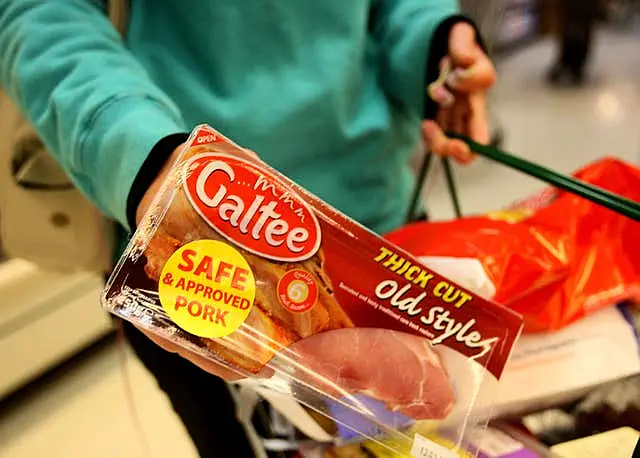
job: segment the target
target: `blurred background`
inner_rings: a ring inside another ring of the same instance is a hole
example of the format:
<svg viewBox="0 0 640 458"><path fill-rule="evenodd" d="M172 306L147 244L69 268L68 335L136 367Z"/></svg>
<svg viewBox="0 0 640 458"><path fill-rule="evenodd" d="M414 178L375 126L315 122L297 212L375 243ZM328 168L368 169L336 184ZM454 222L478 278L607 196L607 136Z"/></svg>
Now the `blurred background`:
<svg viewBox="0 0 640 458"><path fill-rule="evenodd" d="M120 346L110 321L98 304L102 278L88 273L66 274L46 271L20 259L1 256L0 275L0 458L73 457L192 457L196 453L168 403L144 369L125 346ZM499 83L489 99L494 137L506 150L566 174L604 156L614 156L637 165L640 161L640 0L601 0L590 10L587 0L576 0L572 10L562 12L557 0L462 0L463 9L479 23L499 73ZM463 214L476 214L502 208L541 189L542 183L497 164L479 158L471 167L455 167ZM550 384L534 401L520 393L512 394L520 416L540 414L546 406L542 400L572 390L584 397L598 386L635 375L639 370L637 339L620 342L631 355L607 374L599 374L566 384L540 376L536 381ZM441 170L433 168L423 192L432 219L452 219L452 206ZM549 423L531 415L528 421L550 445L560 440L544 434ZM607 316L600 323L609 323L613 334L621 336L615 317ZM569 351L578 359L581 350L574 348ZM608 429L606 419L601 421L602 429Z"/></svg>

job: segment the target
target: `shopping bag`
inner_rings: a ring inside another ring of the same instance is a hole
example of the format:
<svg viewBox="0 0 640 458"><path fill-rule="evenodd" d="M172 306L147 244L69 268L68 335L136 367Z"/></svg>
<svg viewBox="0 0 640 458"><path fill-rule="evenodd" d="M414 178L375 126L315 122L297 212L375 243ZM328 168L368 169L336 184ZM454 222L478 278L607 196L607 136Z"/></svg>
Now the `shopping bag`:
<svg viewBox="0 0 640 458"><path fill-rule="evenodd" d="M569 192L549 188L506 209L479 216L465 217L450 222L412 223L387 235L389 240L417 256L471 258L479 260L495 287L494 300L522 314L525 318L525 332L537 332L557 329L596 310L626 300L640 301L640 223ZM613 158L604 158L585 167L573 174L575 178L636 201L640 201L640 168Z"/></svg>

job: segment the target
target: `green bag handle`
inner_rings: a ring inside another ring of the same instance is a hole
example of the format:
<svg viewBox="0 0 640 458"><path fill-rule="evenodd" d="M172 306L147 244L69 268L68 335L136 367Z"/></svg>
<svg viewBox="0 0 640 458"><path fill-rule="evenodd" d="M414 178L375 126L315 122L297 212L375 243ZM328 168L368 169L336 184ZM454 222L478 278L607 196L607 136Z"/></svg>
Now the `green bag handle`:
<svg viewBox="0 0 640 458"><path fill-rule="evenodd" d="M485 145L476 142L466 136L454 133L447 133L449 137L459 139L466 143L474 153L499 163L507 167L538 179L555 187L584 198L636 221L640 221L640 204L629 199L606 190L531 162L493 146ZM417 177L417 181L407 217L407 222L412 222L416 220L416 209L424 183L430 167L433 153L428 152ZM457 217L460 217L460 205L455 180L449 158L442 158L447 184Z"/></svg>
<svg viewBox="0 0 640 458"><path fill-rule="evenodd" d="M406 223L416 222L421 219L422 212L418 212L418 206L423 188L431 166L434 154L428 150L425 155L424 159L418 173L415 187L411 199L406 219ZM445 157L440 159L445 173L446 183L456 218L462 217L462 212L454 174L452 165L449 158Z"/></svg>

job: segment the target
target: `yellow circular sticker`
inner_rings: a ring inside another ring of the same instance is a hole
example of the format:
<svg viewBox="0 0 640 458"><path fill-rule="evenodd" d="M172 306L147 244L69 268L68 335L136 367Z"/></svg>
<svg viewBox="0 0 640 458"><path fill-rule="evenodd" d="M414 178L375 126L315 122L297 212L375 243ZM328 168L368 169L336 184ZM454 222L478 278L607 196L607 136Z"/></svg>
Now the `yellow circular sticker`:
<svg viewBox="0 0 640 458"><path fill-rule="evenodd" d="M200 240L186 244L175 252L164 265L159 282L159 296L162 306L173 322L186 331L199 337L216 338L227 336L237 330L249 315L255 298L255 279L248 263L238 250L223 242L210 240Z"/></svg>

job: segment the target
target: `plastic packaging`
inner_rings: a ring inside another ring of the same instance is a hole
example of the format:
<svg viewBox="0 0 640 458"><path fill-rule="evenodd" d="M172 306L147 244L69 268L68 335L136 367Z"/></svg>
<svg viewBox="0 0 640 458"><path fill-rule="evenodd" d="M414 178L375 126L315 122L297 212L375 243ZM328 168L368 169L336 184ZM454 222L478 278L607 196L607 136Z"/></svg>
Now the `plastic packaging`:
<svg viewBox="0 0 640 458"><path fill-rule="evenodd" d="M627 300L640 301L640 223L568 192L550 188L505 210L453 221L411 224L388 235L389 240L416 256L425 257L447 257L479 260L495 289L494 300L523 315L525 320L525 332L540 332L558 329L595 311ZM573 174L578 179L640 202L640 168L615 159L605 158L587 166Z"/></svg>
<svg viewBox="0 0 640 458"><path fill-rule="evenodd" d="M353 417L332 414L337 407L358 414L345 425L373 440L385 436L380 445L389 449L410 447L416 457L456 455L450 450L462 446L466 427L482 424L487 414L473 408L475 400L491 395L523 324L520 315L487 301L434 272L388 242L328 206L207 125L196 127L181 155L133 237L109 281L102 300L110 311L153 334L170 340L200 356L220 364L240 378L294 398L301 403L337 421ZM418 427L446 437L446 447L415 433Z"/></svg>
<svg viewBox="0 0 640 458"><path fill-rule="evenodd" d="M508 433L494 426L484 428L470 429L464 448L459 454L462 457L495 458L551 458L552 454L547 448L530 437L510 431ZM381 447L379 443L372 441L366 441L359 444L351 444L341 447L332 447L327 449L321 454L321 458L404 458L409 456L405 453L392 453ZM307 455L303 454L304 458L312 458L311 454Z"/></svg>

